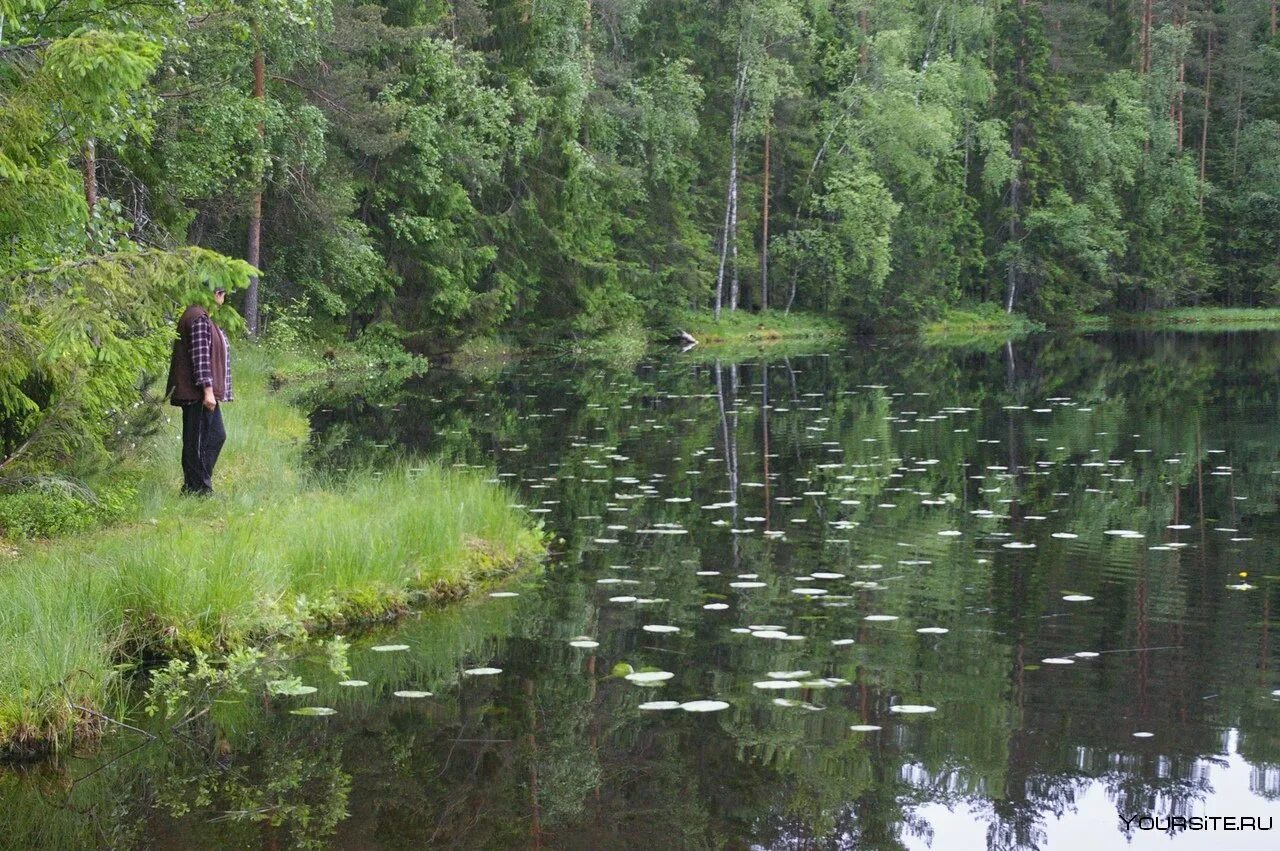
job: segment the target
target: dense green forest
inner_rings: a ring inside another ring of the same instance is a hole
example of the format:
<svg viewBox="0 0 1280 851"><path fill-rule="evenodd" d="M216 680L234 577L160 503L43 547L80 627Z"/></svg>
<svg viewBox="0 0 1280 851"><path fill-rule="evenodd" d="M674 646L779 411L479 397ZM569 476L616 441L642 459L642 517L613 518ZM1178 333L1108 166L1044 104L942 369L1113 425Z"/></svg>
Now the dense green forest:
<svg viewBox="0 0 1280 851"><path fill-rule="evenodd" d="M1082 314L1198 304L1275 305L1280 298L1280 64L1276 1L1106 0L723 0L432 0L355 5L348 0L0 0L0 471L43 447L66 448L81 429L131 400L139 373L164 359L175 305L212 278L233 288L249 334L303 328L443 349L492 334L544 340L668 326L679 310L804 309L839 316L861 330L913 327L952 308L983 306L1061 323Z"/></svg>

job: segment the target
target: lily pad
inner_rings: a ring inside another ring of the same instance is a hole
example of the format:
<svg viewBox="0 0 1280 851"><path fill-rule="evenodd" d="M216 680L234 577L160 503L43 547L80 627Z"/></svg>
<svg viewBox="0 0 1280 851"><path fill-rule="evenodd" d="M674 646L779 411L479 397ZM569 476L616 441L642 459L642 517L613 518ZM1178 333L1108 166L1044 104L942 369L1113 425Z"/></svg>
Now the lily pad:
<svg viewBox="0 0 1280 851"><path fill-rule="evenodd" d="M720 711L729 707L729 703L718 700L697 700L680 704L680 708L688 712L711 712Z"/></svg>
<svg viewBox="0 0 1280 851"><path fill-rule="evenodd" d="M890 707L890 711L899 714L925 714L932 713L937 711L936 707L925 705L903 704L899 704Z"/></svg>
<svg viewBox="0 0 1280 851"><path fill-rule="evenodd" d="M386 645L380 645L371 647L370 649L375 652L392 652L405 651L409 649L409 645L401 644L390 644Z"/></svg>
<svg viewBox="0 0 1280 851"><path fill-rule="evenodd" d="M502 669L491 667L478 667L465 670L462 672L466 676L490 676L502 673Z"/></svg>
<svg viewBox="0 0 1280 851"><path fill-rule="evenodd" d="M274 680L267 683L268 689L274 694L280 696L299 696L311 694L317 692L317 687L304 685L299 682L295 679L287 679L285 680Z"/></svg>
<svg viewBox="0 0 1280 851"><path fill-rule="evenodd" d="M662 682L673 678L675 673L664 671L639 671L624 675L627 680L637 684L652 684Z"/></svg>
<svg viewBox="0 0 1280 851"><path fill-rule="evenodd" d="M397 697L413 699L429 697L433 694L427 691L411 690L399 690L392 693Z"/></svg>
<svg viewBox="0 0 1280 851"><path fill-rule="evenodd" d="M304 707L291 710L289 714L303 716L328 716L337 714L335 709L327 707L314 706L312 707Z"/></svg>

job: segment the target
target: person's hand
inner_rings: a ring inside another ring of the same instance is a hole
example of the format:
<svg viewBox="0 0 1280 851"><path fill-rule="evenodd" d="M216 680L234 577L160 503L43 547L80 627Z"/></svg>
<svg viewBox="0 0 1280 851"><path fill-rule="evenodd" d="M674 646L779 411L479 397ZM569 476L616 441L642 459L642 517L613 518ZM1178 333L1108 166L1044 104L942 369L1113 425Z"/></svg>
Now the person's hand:
<svg viewBox="0 0 1280 851"><path fill-rule="evenodd" d="M203 406L206 410L211 412L215 410L217 406L217 403L212 386L204 388Z"/></svg>

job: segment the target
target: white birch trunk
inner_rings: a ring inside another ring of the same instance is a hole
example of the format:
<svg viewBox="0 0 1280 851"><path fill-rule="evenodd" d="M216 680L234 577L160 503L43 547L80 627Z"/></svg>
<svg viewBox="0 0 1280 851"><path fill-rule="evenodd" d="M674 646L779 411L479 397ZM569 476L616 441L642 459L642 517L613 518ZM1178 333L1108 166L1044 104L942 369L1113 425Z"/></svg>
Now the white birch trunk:
<svg viewBox="0 0 1280 851"><path fill-rule="evenodd" d="M733 254L734 266L730 297L731 309L736 311L738 298L737 250L736 237L738 187L737 183L738 139L745 93L747 66L741 60L741 48L739 48L739 66L735 86L731 125L731 162L726 197L726 207L715 293L714 316L719 319L724 299L724 278L731 245Z"/></svg>

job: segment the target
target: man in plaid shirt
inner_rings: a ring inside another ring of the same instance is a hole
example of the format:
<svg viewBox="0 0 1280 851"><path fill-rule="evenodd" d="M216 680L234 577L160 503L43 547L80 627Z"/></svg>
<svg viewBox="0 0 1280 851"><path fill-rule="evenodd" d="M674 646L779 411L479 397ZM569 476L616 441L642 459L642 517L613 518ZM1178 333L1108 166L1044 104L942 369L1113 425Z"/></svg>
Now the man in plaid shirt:
<svg viewBox="0 0 1280 851"><path fill-rule="evenodd" d="M220 404L232 400L229 344L226 335L213 321L203 306L194 303L185 310L178 322L178 338L175 342L171 360L168 387L171 402L183 410L182 463L184 478L183 493L212 495L212 474L226 437ZM225 299L225 291L217 288L214 293L215 304L222 305Z"/></svg>

